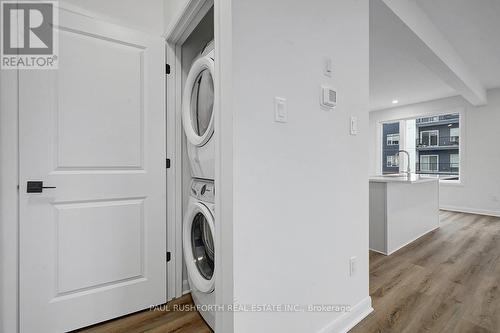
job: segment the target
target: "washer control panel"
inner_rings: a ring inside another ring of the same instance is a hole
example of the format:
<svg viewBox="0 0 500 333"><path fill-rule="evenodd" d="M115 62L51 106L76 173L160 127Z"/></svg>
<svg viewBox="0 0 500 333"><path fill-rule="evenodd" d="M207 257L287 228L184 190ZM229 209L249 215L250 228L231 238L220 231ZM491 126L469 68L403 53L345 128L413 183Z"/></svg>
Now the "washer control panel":
<svg viewBox="0 0 500 333"><path fill-rule="evenodd" d="M194 179L191 184L191 195L201 201L212 203L214 203L215 197L215 189L214 182L209 180Z"/></svg>

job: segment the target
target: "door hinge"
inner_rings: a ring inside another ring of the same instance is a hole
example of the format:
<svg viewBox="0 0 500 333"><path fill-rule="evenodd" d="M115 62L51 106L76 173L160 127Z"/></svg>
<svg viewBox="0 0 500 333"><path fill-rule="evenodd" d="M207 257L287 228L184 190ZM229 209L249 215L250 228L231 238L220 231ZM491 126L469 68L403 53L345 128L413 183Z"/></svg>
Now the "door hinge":
<svg viewBox="0 0 500 333"><path fill-rule="evenodd" d="M166 73L167 75L171 73L171 69L169 64L166 64Z"/></svg>
<svg viewBox="0 0 500 333"><path fill-rule="evenodd" d="M171 252L168 251L167 254L167 262L170 262L171 258Z"/></svg>
<svg viewBox="0 0 500 333"><path fill-rule="evenodd" d="M171 166L171 160L167 158L166 161L166 167L168 170Z"/></svg>

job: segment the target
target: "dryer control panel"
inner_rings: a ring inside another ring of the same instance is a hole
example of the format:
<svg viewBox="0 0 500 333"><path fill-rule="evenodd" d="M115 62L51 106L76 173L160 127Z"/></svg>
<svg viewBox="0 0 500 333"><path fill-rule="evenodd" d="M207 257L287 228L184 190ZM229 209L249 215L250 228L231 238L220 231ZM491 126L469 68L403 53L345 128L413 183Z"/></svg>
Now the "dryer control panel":
<svg viewBox="0 0 500 333"><path fill-rule="evenodd" d="M208 180L194 179L191 184L191 195L201 201L212 203L214 203L215 199L215 187L213 181Z"/></svg>

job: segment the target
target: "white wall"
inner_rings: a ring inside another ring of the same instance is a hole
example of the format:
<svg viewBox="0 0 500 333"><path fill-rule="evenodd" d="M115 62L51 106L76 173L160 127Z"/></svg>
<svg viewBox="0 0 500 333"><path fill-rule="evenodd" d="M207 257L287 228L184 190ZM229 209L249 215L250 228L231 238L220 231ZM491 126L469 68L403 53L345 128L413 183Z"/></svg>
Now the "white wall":
<svg viewBox="0 0 500 333"><path fill-rule="evenodd" d="M378 137L377 129L379 122L394 119L400 119L425 115L440 114L452 110L463 110L463 116L460 122L464 132L461 139L464 148L461 152L461 174L463 179L461 185L450 185L440 184L440 206L444 208L453 209L461 211L500 215L500 175L498 171L500 167L500 131L499 127L500 121L500 88L487 91L488 105L480 107L472 106L460 97L454 97L379 111L370 112L370 172L375 175L378 171L379 155Z"/></svg>
<svg viewBox="0 0 500 333"><path fill-rule="evenodd" d="M316 0L312 2L297 0L232 0L232 78L234 179L233 188L234 213L233 228L234 300L241 304L346 304L354 306L365 300L364 310L370 310L368 284L368 74L368 0ZM276 313L236 312L234 316L234 332L318 332L332 323L331 332L340 332L339 313ZM320 84L328 84L338 88L339 104L334 111L323 111L319 105ZM274 123L274 96L286 98L288 105L288 123ZM325 55L333 58L334 78L321 75ZM359 118L359 136L349 136L349 118L352 114ZM351 256L357 256L358 264L355 276L348 276L349 260Z"/></svg>

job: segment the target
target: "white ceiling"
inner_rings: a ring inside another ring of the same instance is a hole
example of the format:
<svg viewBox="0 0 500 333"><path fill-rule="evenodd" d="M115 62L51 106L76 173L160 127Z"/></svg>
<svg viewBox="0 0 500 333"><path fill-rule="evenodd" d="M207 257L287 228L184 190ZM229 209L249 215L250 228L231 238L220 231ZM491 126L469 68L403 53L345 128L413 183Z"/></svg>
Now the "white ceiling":
<svg viewBox="0 0 500 333"><path fill-rule="evenodd" d="M418 0L417 2L437 27L454 47L465 62L476 75L486 89L500 87L500 0Z"/></svg>
<svg viewBox="0 0 500 333"><path fill-rule="evenodd" d="M380 0L371 0L370 5L370 110L376 110L451 96L459 94L416 57L414 50L424 47L422 41ZM469 69L477 78L485 88L500 87L500 0L416 0L418 4L453 47ZM394 99L400 100L396 106L391 103Z"/></svg>

